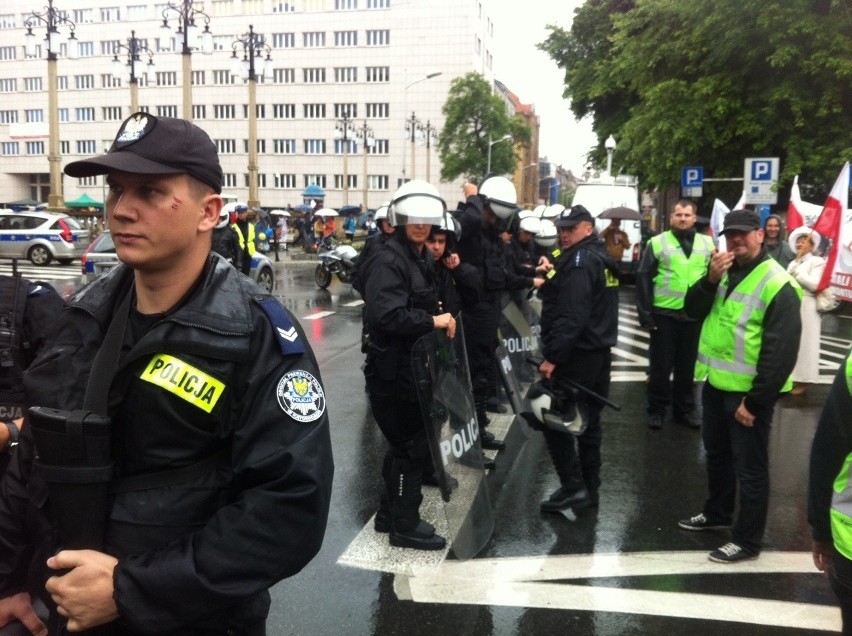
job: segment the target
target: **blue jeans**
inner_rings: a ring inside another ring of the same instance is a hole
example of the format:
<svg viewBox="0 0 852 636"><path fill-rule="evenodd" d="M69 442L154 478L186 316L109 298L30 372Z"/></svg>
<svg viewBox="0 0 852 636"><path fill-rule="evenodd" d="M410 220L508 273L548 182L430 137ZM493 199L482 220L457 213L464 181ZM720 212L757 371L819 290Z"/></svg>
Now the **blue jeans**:
<svg viewBox="0 0 852 636"><path fill-rule="evenodd" d="M732 541L751 553L760 553L768 510L769 490L768 443L774 403L755 413L754 427L744 427L733 418L744 394L721 391L705 383L702 395L703 413L702 437L707 457L707 464L709 495L703 511L708 520L715 523L728 524L733 520L737 491L739 485L740 512L732 531Z"/></svg>

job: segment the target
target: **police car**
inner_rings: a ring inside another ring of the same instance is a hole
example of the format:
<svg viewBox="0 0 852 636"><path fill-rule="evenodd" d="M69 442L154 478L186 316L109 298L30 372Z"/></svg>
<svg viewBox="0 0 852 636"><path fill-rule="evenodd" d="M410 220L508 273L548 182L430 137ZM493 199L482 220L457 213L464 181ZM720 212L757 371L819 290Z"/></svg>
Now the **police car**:
<svg viewBox="0 0 852 636"><path fill-rule="evenodd" d="M81 258L82 272L88 282L96 278L119 263L111 233L107 230L90 244ZM271 293L274 287L274 268L271 260L262 254L256 253L252 258L250 275L266 292Z"/></svg>
<svg viewBox="0 0 852 636"><path fill-rule="evenodd" d="M26 258L36 265L47 265L55 259L62 264L68 264L82 256L89 241L89 231L81 226L76 219L64 214L39 211L24 211L0 210L0 258Z"/></svg>

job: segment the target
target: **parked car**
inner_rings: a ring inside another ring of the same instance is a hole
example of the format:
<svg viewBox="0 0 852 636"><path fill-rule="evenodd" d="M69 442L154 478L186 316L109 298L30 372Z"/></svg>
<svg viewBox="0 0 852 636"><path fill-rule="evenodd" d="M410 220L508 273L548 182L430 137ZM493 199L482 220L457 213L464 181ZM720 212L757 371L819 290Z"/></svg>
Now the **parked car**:
<svg viewBox="0 0 852 636"><path fill-rule="evenodd" d="M76 219L65 214L42 211L24 211L0 210L0 256L7 258L26 258L36 265L48 265L54 258L62 264L68 264L82 256L89 241L89 231L83 228Z"/></svg>
<svg viewBox="0 0 852 636"><path fill-rule="evenodd" d="M82 272L88 282L96 278L119 263L110 231L105 231L90 244L81 258ZM274 287L274 268L271 260L262 254L257 253L253 256L250 274L251 278L256 281L261 288L271 293Z"/></svg>

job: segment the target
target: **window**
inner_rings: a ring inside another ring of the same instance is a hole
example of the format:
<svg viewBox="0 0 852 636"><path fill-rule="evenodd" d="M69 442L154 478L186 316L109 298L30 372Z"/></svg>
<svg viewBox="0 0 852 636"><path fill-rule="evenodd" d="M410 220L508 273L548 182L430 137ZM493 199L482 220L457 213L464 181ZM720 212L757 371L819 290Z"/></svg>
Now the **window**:
<svg viewBox="0 0 852 636"><path fill-rule="evenodd" d="M85 23L90 23L94 22L94 13L93 9L89 8L90 9L75 9L73 12L73 21L78 24Z"/></svg>
<svg viewBox="0 0 852 636"><path fill-rule="evenodd" d="M0 16L0 29L13 29L17 28L17 26L14 14L5 14Z"/></svg>
<svg viewBox="0 0 852 636"><path fill-rule="evenodd" d="M272 33L272 44L273 48L295 48L295 33L291 32L287 33Z"/></svg>
<svg viewBox="0 0 852 636"><path fill-rule="evenodd" d="M289 84L295 82L295 68L277 68L273 70L273 82L279 84Z"/></svg>
<svg viewBox="0 0 852 636"><path fill-rule="evenodd" d="M326 141L323 139L305 139L304 142L304 154L325 154L326 150Z"/></svg>
<svg viewBox="0 0 852 636"><path fill-rule="evenodd" d="M296 117L295 104L273 104L273 118L278 119L292 119Z"/></svg>
<svg viewBox="0 0 852 636"><path fill-rule="evenodd" d="M227 85L234 84L234 80L229 70L213 70L213 85Z"/></svg>
<svg viewBox="0 0 852 636"><path fill-rule="evenodd" d="M178 118L178 109L177 105L158 105L156 108L156 115L160 117L165 117Z"/></svg>
<svg viewBox="0 0 852 636"><path fill-rule="evenodd" d="M366 81L369 83L386 83L390 81L390 67L386 66L380 67L366 67Z"/></svg>
<svg viewBox="0 0 852 636"><path fill-rule="evenodd" d="M177 74L174 70L170 72L156 72L155 76L156 78L156 86L177 86Z"/></svg>
<svg viewBox="0 0 852 636"><path fill-rule="evenodd" d="M296 139L273 139L273 150L274 154L295 154L296 150Z"/></svg>
<svg viewBox="0 0 852 636"><path fill-rule="evenodd" d="M201 70L192 70L192 85L197 86L205 85L206 82L205 71Z"/></svg>
<svg viewBox="0 0 852 636"><path fill-rule="evenodd" d="M348 31L334 31L334 47L353 47L357 46L358 40L357 35L357 31L353 30Z"/></svg>
<svg viewBox="0 0 852 636"><path fill-rule="evenodd" d="M60 76L56 79L58 80L57 85L58 90L67 90L68 88L68 77L66 76Z"/></svg>
<svg viewBox="0 0 852 636"><path fill-rule="evenodd" d="M373 9L390 8L390 0L366 0L367 5L367 9Z"/></svg>
<svg viewBox="0 0 852 636"><path fill-rule="evenodd" d="M343 189L343 185L344 181L342 174L334 174L334 189ZM353 174L348 174L348 188L351 189L357 188L357 175Z"/></svg>
<svg viewBox="0 0 852 636"><path fill-rule="evenodd" d="M303 35L303 46L306 48L316 48L325 46L325 32L305 32Z"/></svg>
<svg viewBox="0 0 852 636"><path fill-rule="evenodd" d="M258 139L256 143L257 143L257 152L261 154L266 154L266 140L262 139ZM249 150L249 142L248 138L243 140L244 153L248 154Z"/></svg>
<svg viewBox="0 0 852 636"><path fill-rule="evenodd" d="M18 110L2 110L0 113L0 124L18 123Z"/></svg>
<svg viewBox="0 0 852 636"><path fill-rule="evenodd" d="M389 141L386 139L375 139L373 147L367 146L367 154L382 155L387 155L389 152Z"/></svg>
<svg viewBox="0 0 852 636"><path fill-rule="evenodd" d="M119 7L104 7L100 9L100 20L103 22L118 22L121 20L120 15L120 11Z"/></svg>
<svg viewBox="0 0 852 636"><path fill-rule="evenodd" d="M59 118L58 119L60 123L66 123L70 121L70 108L59 108L58 111Z"/></svg>
<svg viewBox="0 0 852 636"><path fill-rule="evenodd" d="M349 138L345 144L343 139L338 139L334 140L334 154L340 155L344 154L344 149L348 144L347 154L357 154L358 150L357 140Z"/></svg>
<svg viewBox="0 0 852 636"><path fill-rule="evenodd" d="M79 57L91 57L95 55L95 43L91 41L85 42L78 42L78 53Z"/></svg>
<svg viewBox="0 0 852 636"><path fill-rule="evenodd" d="M335 10L356 10L358 7L358 0L335 0Z"/></svg>
<svg viewBox="0 0 852 636"><path fill-rule="evenodd" d="M389 103L366 103L366 118L389 118Z"/></svg>
<svg viewBox="0 0 852 636"><path fill-rule="evenodd" d="M101 84L102 88L115 88L121 86L121 78L117 78L111 74L101 74Z"/></svg>
<svg viewBox="0 0 852 636"><path fill-rule="evenodd" d="M95 107L82 107L75 109L76 121L95 121Z"/></svg>
<svg viewBox="0 0 852 636"><path fill-rule="evenodd" d="M95 154L97 151L97 145L95 140L77 140L76 145L76 150L78 154Z"/></svg>
<svg viewBox="0 0 852 636"><path fill-rule="evenodd" d="M30 77L28 78L24 78L24 91L29 92L42 91L42 77Z"/></svg>
<svg viewBox="0 0 852 636"><path fill-rule="evenodd" d="M481 39L477 36L475 36L475 43L474 50L475 48L475 53L478 54L481 52Z"/></svg>
<svg viewBox="0 0 852 636"><path fill-rule="evenodd" d="M304 180L304 187L314 184L318 185L323 188L326 188L326 176L318 174L303 174Z"/></svg>
<svg viewBox="0 0 852 636"><path fill-rule="evenodd" d="M105 121L120 121L123 119L122 115L122 111L121 107L110 106L112 107L102 107L102 119Z"/></svg>
<svg viewBox="0 0 852 636"><path fill-rule="evenodd" d="M27 141L26 144L26 155L42 155L45 153L44 142L42 141Z"/></svg>
<svg viewBox="0 0 852 636"><path fill-rule="evenodd" d="M357 118L357 104L353 103L334 103L334 118L342 118L345 116L352 118Z"/></svg>
<svg viewBox="0 0 852 636"><path fill-rule="evenodd" d="M213 105L213 119L235 119L236 115L236 109L234 104L222 104L218 105Z"/></svg>
<svg viewBox="0 0 852 636"><path fill-rule="evenodd" d="M266 174L262 173L258 173L257 178L258 188L266 188ZM244 187L249 187L249 174L244 172Z"/></svg>
<svg viewBox="0 0 852 636"><path fill-rule="evenodd" d="M236 154L236 141L233 139L216 139L215 142L216 147L219 154Z"/></svg>
<svg viewBox="0 0 852 636"><path fill-rule="evenodd" d="M325 104L304 104L303 110L305 119L320 119L326 117L326 113Z"/></svg>
<svg viewBox="0 0 852 636"><path fill-rule="evenodd" d="M2 142L1 149L2 147L2 156L11 156L19 154L19 142Z"/></svg>
<svg viewBox="0 0 852 636"><path fill-rule="evenodd" d="M272 13L280 13L295 12L295 1L273 0L272 7Z"/></svg>
<svg viewBox="0 0 852 636"><path fill-rule="evenodd" d="M78 184L81 186L95 186L99 185L98 181L99 177L97 176L93 176L89 177L84 177L80 178Z"/></svg>
<svg viewBox="0 0 852 636"><path fill-rule="evenodd" d="M326 77L325 68L305 68L303 71L303 81L306 83L325 83Z"/></svg>
<svg viewBox="0 0 852 636"><path fill-rule="evenodd" d="M357 67L336 67L334 70L334 79L335 83L353 83L357 82Z"/></svg>
<svg viewBox="0 0 852 636"><path fill-rule="evenodd" d="M234 13L234 0L212 0L211 14L218 16L222 16L232 14Z"/></svg>
<svg viewBox="0 0 852 636"><path fill-rule="evenodd" d="M206 105L192 105L192 113L193 119L206 119Z"/></svg>
<svg viewBox="0 0 852 636"><path fill-rule="evenodd" d="M222 51L228 49L230 49L233 42L233 36L229 35L213 35L213 51Z"/></svg>
<svg viewBox="0 0 852 636"><path fill-rule="evenodd" d="M296 189L296 174L283 174L275 173L274 178L274 188L285 188Z"/></svg>
<svg viewBox="0 0 852 636"><path fill-rule="evenodd" d="M235 173L224 173L223 178L223 188L232 188L237 187L237 177Z"/></svg>
<svg viewBox="0 0 852 636"><path fill-rule="evenodd" d="M367 186L369 191L388 190L389 188L389 177L386 175L368 175L367 180Z"/></svg>
<svg viewBox="0 0 852 636"><path fill-rule="evenodd" d="M29 123L40 122L44 122L44 113L43 109L24 109L25 118L25 122Z"/></svg>
<svg viewBox="0 0 852 636"><path fill-rule="evenodd" d="M60 154L67 155L71 153L70 147L70 141L66 140L60 140Z"/></svg>
<svg viewBox="0 0 852 636"><path fill-rule="evenodd" d="M367 46L386 46L390 44L390 30L366 30Z"/></svg>
<svg viewBox="0 0 852 636"><path fill-rule="evenodd" d="M17 92L17 83L16 79L12 78L0 78L0 92Z"/></svg>
<svg viewBox="0 0 852 636"><path fill-rule="evenodd" d="M93 89L95 84L94 79L94 75L74 75L75 85L75 89L81 90L84 89Z"/></svg>
<svg viewBox="0 0 852 636"><path fill-rule="evenodd" d="M12 60L16 59L16 46L4 46L0 48L0 60Z"/></svg>
<svg viewBox="0 0 852 636"><path fill-rule="evenodd" d="M102 40L100 43L100 54L103 55L110 56L117 55L119 51L120 40Z"/></svg>
<svg viewBox="0 0 852 636"><path fill-rule="evenodd" d="M256 112L255 116L259 119L265 119L265 104L256 104ZM243 108L243 118L248 119L248 105L244 103Z"/></svg>
<svg viewBox="0 0 852 636"><path fill-rule="evenodd" d="M148 5L129 5L126 9L126 18L128 21L137 20L143 20L149 18ZM161 11L156 14L161 16Z"/></svg>

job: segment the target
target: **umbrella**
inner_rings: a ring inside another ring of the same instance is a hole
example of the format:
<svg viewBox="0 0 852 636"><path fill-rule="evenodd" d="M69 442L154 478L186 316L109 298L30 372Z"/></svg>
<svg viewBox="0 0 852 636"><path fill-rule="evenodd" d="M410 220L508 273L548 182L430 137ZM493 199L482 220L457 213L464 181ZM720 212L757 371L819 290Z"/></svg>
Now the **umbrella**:
<svg viewBox="0 0 852 636"><path fill-rule="evenodd" d="M282 209L275 209L270 211L270 214L274 216L285 217L289 217L291 216L290 212L287 211Z"/></svg>
<svg viewBox="0 0 852 636"><path fill-rule="evenodd" d="M338 216L338 212L336 210L328 208L323 208L315 213L316 216L325 217L333 217Z"/></svg>
<svg viewBox="0 0 852 636"><path fill-rule="evenodd" d="M313 207L307 204L302 203L304 204L299 204L294 207L294 211L305 213L313 211Z"/></svg>
<svg viewBox="0 0 852 636"><path fill-rule="evenodd" d="M610 208L601 213L598 218L605 219L610 219L631 220L638 221L642 219L641 214L637 211L627 207L620 206L618 207Z"/></svg>
<svg viewBox="0 0 852 636"><path fill-rule="evenodd" d="M103 209L103 203L95 200L85 193L76 199L65 201L65 205L70 208L88 208L92 207Z"/></svg>
<svg viewBox="0 0 852 636"><path fill-rule="evenodd" d="M229 214L234 213L237 207L247 207L247 204L244 202L232 202L227 204L223 207L223 211Z"/></svg>
<svg viewBox="0 0 852 636"><path fill-rule="evenodd" d="M342 207L338 210L339 215L347 215L351 213L360 213L361 209L359 206L353 205L346 205Z"/></svg>

